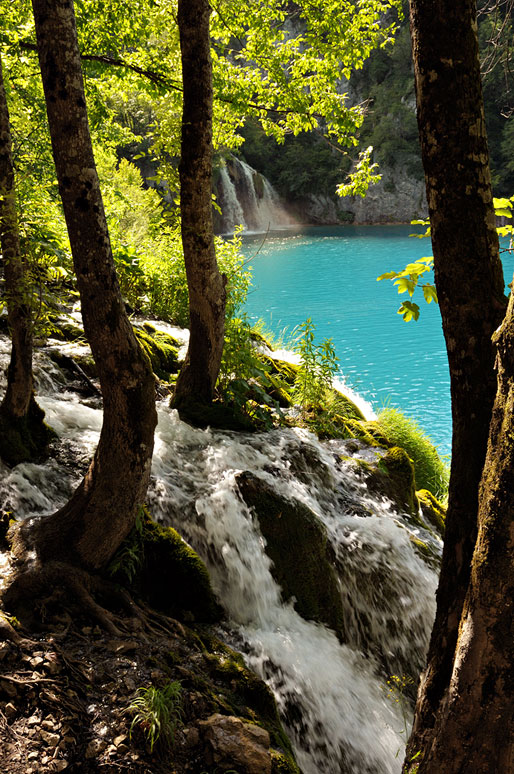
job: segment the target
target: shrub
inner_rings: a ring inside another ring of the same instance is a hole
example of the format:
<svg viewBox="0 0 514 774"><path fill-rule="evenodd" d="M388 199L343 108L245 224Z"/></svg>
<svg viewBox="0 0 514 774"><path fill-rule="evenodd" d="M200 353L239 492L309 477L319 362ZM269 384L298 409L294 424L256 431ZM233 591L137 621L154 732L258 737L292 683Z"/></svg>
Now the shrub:
<svg viewBox="0 0 514 774"><path fill-rule="evenodd" d="M407 417L395 408L387 407L380 412L378 422L390 442L405 449L413 462L417 489L427 489L440 499L444 498L447 494L449 477L449 468L430 439L416 421Z"/></svg>
<svg viewBox="0 0 514 774"><path fill-rule="evenodd" d="M181 685L178 681L167 683L162 689L152 686L138 689L138 694L126 710L134 715L130 728L130 735L136 725L141 729L152 751L157 741L167 750L173 745L175 730L181 721L182 711Z"/></svg>

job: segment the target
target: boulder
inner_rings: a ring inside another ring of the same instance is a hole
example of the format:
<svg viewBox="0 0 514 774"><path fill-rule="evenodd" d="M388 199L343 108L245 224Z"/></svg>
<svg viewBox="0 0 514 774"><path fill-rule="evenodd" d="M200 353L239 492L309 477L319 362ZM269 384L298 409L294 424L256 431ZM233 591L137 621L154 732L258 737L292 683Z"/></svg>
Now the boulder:
<svg viewBox="0 0 514 774"><path fill-rule="evenodd" d="M244 722L239 718L216 713L204 721L199 722L200 733L206 749L206 760L217 767L217 771L221 772L235 769L242 774L271 774L271 762L270 739L269 733L259 726Z"/></svg>

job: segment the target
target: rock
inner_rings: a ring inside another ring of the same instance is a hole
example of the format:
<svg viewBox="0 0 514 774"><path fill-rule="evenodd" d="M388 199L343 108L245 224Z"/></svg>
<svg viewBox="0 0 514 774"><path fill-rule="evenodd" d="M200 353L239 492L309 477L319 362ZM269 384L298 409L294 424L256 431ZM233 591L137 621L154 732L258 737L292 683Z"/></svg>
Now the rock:
<svg viewBox="0 0 514 774"><path fill-rule="evenodd" d="M4 709L4 713L8 721L9 721L15 718L18 713L16 707L10 702L5 705Z"/></svg>
<svg viewBox="0 0 514 774"><path fill-rule="evenodd" d="M206 720L199 722L200 732L206 744L207 753L213 764L220 766L228 765L232 768L236 768L242 774L271 774L270 738L268 732L258 726L244 722L237 717L214 714Z"/></svg>
<svg viewBox="0 0 514 774"><path fill-rule="evenodd" d="M324 526L314 512L301 502L283 497L276 492L265 482L247 471L237 476L237 485L245 502L253 509L258 519L261 531L266 541L266 552L273 563L271 571L285 599L294 598L296 611L305 619L324 622L342 638L344 617L338 579L335 570L330 561L330 548Z"/></svg>
<svg viewBox="0 0 514 774"><path fill-rule="evenodd" d="M55 747L59 744L60 740L60 734L54 733L41 729L40 732L41 739L50 747Z"/></svg>
<svg viewBox="0 0 514 774"><path fill-rule="evenodd" d="M100 739L93 739L88 743L85 753L85 758L90 759L95 757L101 753L107 746L106 742Z"/></svg>

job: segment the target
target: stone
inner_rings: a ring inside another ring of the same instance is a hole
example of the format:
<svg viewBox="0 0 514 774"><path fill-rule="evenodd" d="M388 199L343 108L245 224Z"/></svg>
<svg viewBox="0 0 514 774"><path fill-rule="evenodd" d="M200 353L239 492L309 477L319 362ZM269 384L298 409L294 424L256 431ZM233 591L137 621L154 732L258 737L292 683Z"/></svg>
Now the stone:
<svg viewBox="0 0 514 774"><path fill-rule="evenodd" d="M231 716L225 716L217 713L211 716L207 720L199 722L200 734L206 746L206 752L212 763L221 767L228 765L236 769L242 774L271 774L271 764L270 741L269 733L264 729L258 726L244 722L239 718Z"/></svg>
<svg viewBox="0 0 514 774"><path fill-rule="evenodd" d="M40 733L41 738L49 747L55 747L59 744L60 740L60 735L56 733L52 733L41 728Z"/></svg>
<svg viewBox="0 0 514 774"><path fill-rule="evenodd" d="M95 757L101 753L107 746L106 742L100 739L93 739L88 743L85 753L85 758L90 759Z"/></svg>

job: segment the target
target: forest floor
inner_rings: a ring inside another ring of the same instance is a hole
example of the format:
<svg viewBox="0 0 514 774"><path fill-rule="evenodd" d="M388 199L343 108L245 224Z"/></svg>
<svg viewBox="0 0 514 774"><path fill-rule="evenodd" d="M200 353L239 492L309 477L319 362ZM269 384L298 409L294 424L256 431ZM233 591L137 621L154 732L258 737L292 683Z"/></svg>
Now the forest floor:
<svg viewBox="0 0 514 774"><path fill-rule="evenodd" d="M201 773L206 768L195 721L206 713L207 705L201 694L187 688L189 672L199 667L193 662L202 660L202 650L192 651L190 640L181 634L182 625L170 623L171 632L161 635L133 632L125 638L116 639L93 626L63 627L61 631L23 637L16 643L5 640L0 643L0 758L2 774L35 774L41 772L125 772L161 774ZM157 742L152 754L143 734L144 726L135 725L131 734L133 714L129 709L139 687L164 684L177 679L182 682L180 715L172 750Z"/></svg>

